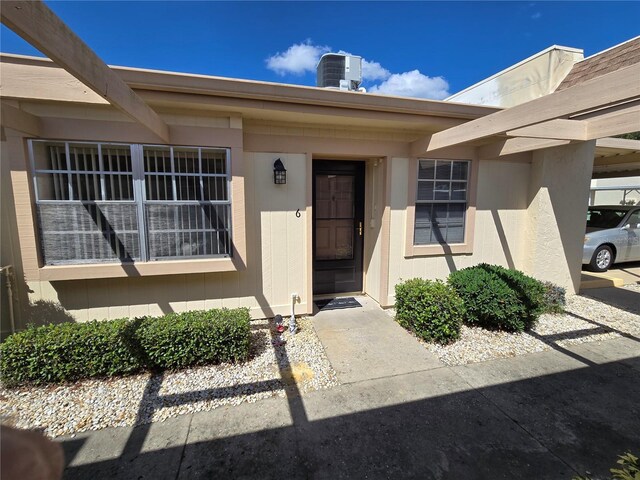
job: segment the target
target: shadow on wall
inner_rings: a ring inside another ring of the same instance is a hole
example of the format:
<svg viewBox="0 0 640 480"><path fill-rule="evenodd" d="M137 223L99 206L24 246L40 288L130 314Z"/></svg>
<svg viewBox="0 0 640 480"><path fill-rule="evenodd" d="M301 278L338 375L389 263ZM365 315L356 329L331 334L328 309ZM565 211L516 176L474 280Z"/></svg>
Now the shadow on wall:
<svg viewBox="0 0 640 480"><path fill-rule="evenodd" d="M50 324L58 324L77 321L59 302L47 300L30 301L28 297L28 293L33 293L28 287L24 279L17 280L15 275L12 275L11 286L11 299L8 293L7 282L7 277L3 274L1 283L2 291L1 303L2 323L1 341L11 334L13 327L17 331L24 330L28 325L39 326Z"/></svg>
<svg viewBox="0 0 640 480"><path fill-rule="evenodd" d="M583 246L583 237L586 227L586 214L588 206L589 189L594 155L595 141L574 144L533 152L532 172L538 175L537 189L529 191L529 209L536 200L544 207L544 201L548 200L547 206L551 211L547 213L555 220L563 252L562 256L549 249L553 242L541 243L539 238L532 238L531 241L538 242L538 248L543 248L547 251L537 256L539 261L549 261L553 259L564 261L574 287L577 293L580 283ZM548 279L561 285L561 280ZM538 215L543 215L545 211L538 211Z"/></svg>
<svg viewBox="0 0 640 480"><path fill-rule="evenodd" d="M495 209L491 209L491 213L494 220L496 231L499 237L500 241L506 260L508 268L512 269L516 269L515 262L514 262L510 247L506 236L504 227L499 215L499 212Z"/></svg>
<svg viewBox="0 0 640 480"><path fill-rule="evenodd" d="M46 300L38 300L34 302L30 302L24 312L25 322L24 320L25 325L33 325L38 326L46 324L57 324L69 322L76 322L76 320L60 303Z"/></svg>

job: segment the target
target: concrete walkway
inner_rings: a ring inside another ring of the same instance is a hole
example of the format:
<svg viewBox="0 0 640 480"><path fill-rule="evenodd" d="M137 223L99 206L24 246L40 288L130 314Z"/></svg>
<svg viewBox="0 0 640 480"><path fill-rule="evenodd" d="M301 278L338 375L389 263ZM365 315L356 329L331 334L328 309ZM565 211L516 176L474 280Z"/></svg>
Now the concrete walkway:
<svg viewBox="0 0 640 480"><path fill-rule="evenodd" d="M129 479L252 478L339 478L566 479L589 471L593 478L603 478L620 453L640 447L640 338L625 338L452 368L441 365L384 313L365 304L365 309L323 312L314 318L318 333L344 385L299 396L295 388L288 389L286 397L178 417L161 423L133 428L107 429L61 440L69 462L65 479L125 478Z"/></svg>
<svg viewBox="0 0 640 480"><path fill-rule="evenodd" d="M330 361L337 373L341 383L349 383L437 368L445 366L437 358L431 354L372 300L367 297L358 297L358 301L362 304L362 308L321 311L314 316L314 327Z"/></svg>

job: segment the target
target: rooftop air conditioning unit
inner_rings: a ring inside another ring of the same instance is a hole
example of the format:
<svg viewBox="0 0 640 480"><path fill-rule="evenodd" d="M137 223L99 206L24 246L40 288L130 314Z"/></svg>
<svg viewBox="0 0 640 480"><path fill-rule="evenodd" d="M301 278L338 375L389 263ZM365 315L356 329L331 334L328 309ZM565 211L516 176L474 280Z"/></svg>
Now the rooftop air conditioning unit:
<svg viewBox="0 0 640 480"><path fill-rule="evenodd" d="M317 67L317 86L323 88L328 88L352 91L357 91L362 81L362 57L345 54L327 53L322 56Z"/></svg>

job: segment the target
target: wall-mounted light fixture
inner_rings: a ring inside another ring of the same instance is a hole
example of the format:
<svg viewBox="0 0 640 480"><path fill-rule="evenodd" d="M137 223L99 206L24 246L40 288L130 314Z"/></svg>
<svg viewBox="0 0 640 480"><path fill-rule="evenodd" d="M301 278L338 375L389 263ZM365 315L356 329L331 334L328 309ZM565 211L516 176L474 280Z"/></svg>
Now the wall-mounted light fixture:
<svg viewBox="0 0 640 480"><path fill-rule="evenodd" d="M274 163L274 184L286 184L286 170L281 160L277 159Z"/></svg>

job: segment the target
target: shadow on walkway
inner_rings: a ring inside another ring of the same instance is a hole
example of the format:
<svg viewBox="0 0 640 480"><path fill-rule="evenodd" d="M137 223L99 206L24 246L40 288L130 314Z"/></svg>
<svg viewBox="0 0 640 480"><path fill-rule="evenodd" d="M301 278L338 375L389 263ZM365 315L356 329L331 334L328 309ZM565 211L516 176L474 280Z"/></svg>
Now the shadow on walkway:
<svg viewBox="0 0 640 480"><path fill-rule="evenodd" d="M618 287L608 287L606 288L598 288L585 290L579 294L587 298L591 298L611 306L618 308L627 312L640 315L640 290L634 290Z"/></svg>
<svg viewBox="0 0 640 480"><path fill-rule="evenodd" d="M216 427L237 417L218 416L193 443L140 453L140 439L146 435L145 426L136 428L123 457L71 467L65 472L68 479L119 478L390 478L450 478L569 479L577 473L589 471L594 478L605 475L619 454L640 447L640 381L640 356L622 361L589 366L524 380L465 389L429 398L372 409L348 404L363 397L349 397L347 389L339 396L330 391L323 395L337 406L359 410L345 414L325 415L309 421L302 398L292 388L287 395L291 425L256 430L222 437ZM413 388L448 388L444 379L460 384L460 379L449 368L420 373L422 379L433 378L433 385L417 385ZM68 456L79 450L78 441L72 440L64 444ZM164 464L162 472L153 471L153 464ZM259 410L261 404L247 406Z"/></svg>

